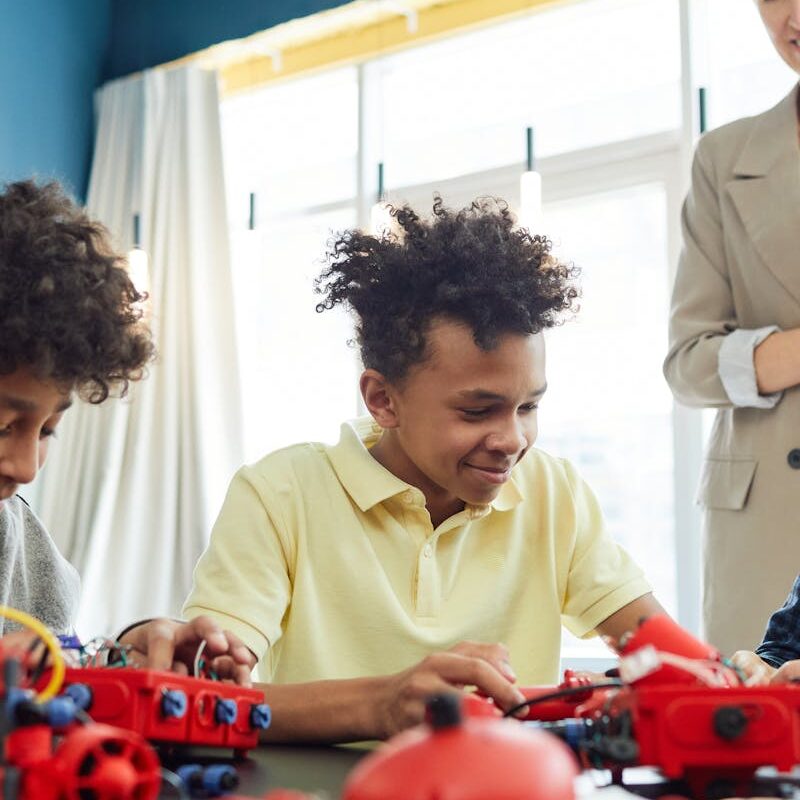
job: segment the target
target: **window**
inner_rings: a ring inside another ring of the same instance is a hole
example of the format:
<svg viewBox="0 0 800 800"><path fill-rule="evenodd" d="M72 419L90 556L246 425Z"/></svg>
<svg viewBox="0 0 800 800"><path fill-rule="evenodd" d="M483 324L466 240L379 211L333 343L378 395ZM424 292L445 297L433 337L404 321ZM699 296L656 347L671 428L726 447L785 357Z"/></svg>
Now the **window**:
<svg viewBox="0 0 800 800"><path fill-rule="evenodd" d="M661 602L672 611L676 608L676 572L674 551L672 396L661 375L661 362L667 346L666 327L669 299L667 252L667 197L664 183L643 183L624 188L588 193L546 206L547 229L556 243L555 252L577 263L582 269L583 300L578 318L548 333L548 393L541 405L539 447L572 460L597 495L610 532L639 561Z"/></svg>
<svg viewBox="0 0 800 800"><path fill-rule="evenodd" d="M356 353L346 344L353 336L351 321L340 308L317 313L313 283L322 266L322 257L332 231L343 230L356 224L352 206L338 210L269 221L256 231L240 233L237 237L235 258L237 318L243 393L242 397L246 460L253 461L273 450L301 441L337 442L340 422L357 415L358 369Z"/></svg>
<svg viewBox="0 0 800 800"><path fill-rule="evenodd" d="M777 55L761 22L755 3L726 0L707 0L705 22L708 33L705 39L707 66L706 84L708 88L708 127L716 127L739 117L760 113L779 101L797 81L797 77Z"/></svg>
<svg viewBox="0 0 800 800"><path fill-rule="evenodd" d="M387 185L392 189L466 174L524 161L526 153L525 129L535 126L537 156L544 157L677 128L680 124L680 46L678 6L673 0L585 0L388 58L379 63L382 103L383 159L387 166Z"/></svg>
<svg viewBox="0 0 800 800"><path fill-rule="evenodd" d="M355 206L358 115L358 90L355 71L349 68L223 102L222 117L229 213L233 235L233 266L237 308L237 328L243 389L242 406L247 460L252 461L277 448L303 440L337 441L340 422L357 414L357 356L347 344L353 335L351 322L339 308L317 314L313 280L322 270L327 243L333 233L356 225ZM254 230L248 230L249 194L254 193Z"/></svg>

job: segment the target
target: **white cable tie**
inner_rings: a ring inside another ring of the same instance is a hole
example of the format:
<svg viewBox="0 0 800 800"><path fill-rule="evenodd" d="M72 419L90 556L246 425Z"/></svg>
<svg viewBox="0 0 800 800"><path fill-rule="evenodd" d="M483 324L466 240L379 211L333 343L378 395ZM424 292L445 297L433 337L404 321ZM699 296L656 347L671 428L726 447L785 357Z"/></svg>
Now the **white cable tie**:
<svg viewBox="0 0 800 800"><path fill-rule="evenodd" d="M658 670L662 665L662 661L656 649L651 645L646 645L628 655L621 657L619 661L619 670L620 678L626 683L632 683Z"/></svg>
<svg viewBox="0 0 800 800"><path fill-rule="evenodd" d="M200 642L194 661L194 677L196 678L200 677L200 663L202 655L207 643L205 638Z"/></svg>

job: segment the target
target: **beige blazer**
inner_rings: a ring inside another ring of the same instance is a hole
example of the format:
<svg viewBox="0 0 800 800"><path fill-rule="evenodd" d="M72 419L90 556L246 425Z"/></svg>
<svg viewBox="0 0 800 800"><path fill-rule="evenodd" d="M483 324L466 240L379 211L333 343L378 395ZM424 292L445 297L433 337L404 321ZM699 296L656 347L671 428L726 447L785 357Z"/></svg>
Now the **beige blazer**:
<svg viewBox="0 0 800 800"><path fill-rule="evenodd" d="M775 325L784 330L800 326L800 148L798 144L797 87L776 107L756 117L742 119L706 134L698 145L693 166L692 183L682 214L684 244L673 293L665 375L678 401L689 406L718 408L700 480L698 500L704 507L704 583L703 608L706 636L725 652L757 645L770 613L783 602L800 567L800 386L787 390L774 408L733 407L718 375L718 352L729 332Z"/></svg>

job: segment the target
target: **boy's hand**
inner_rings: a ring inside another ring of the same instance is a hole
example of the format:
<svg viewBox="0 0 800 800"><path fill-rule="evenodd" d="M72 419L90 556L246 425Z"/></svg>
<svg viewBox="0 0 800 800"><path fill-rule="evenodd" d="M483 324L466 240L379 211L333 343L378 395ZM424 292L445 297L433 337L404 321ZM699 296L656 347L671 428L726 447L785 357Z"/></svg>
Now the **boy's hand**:
<svg viewBox="0 0 800 800"><path fill-rule="evenodd" d="M123 636L120 643L130 645L133 650L134 661L139 661L149 668L161 670L172 670L184 674L193 673L194 661L201 643L206 641L203 657L209 667L215 671L221 679L228 679L246 687L251 684L250 674L256 663L254 655L234 634L222 630L210 617L200 616L189 622L183 623L167 619L158 619L147 622L129 630Z"/></svg>
<svg viewBox="0 0 800 800"><path fill-rule="evenodd" d="M376 709L379 738L387 738L402 730L423 722L427 700L436 693L460 691L466 686L475 686L480 692L493 699L499 708L505 710L525 701L524 696L514 684L516 679L508 659L508 650L503 645L463 642L446 651L428 656L415 666L389 677Z"/></svg>
<svg viewBox="0 0 800 800"><path fill-rule="evenodd" d="M731 662L745 674L745 685L763 685L771 682L777 671L772 667L761 659L756 653L749 651L736 651L731 658ZM786 666L789 664L799 662L788 662Z"/></svg>

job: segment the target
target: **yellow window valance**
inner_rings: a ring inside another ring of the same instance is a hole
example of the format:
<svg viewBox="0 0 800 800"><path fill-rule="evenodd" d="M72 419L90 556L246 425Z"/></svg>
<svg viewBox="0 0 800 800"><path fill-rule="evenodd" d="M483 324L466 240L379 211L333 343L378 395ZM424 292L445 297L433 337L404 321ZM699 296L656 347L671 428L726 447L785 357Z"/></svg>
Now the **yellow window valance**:
<svg viewBox="0 0 800 800"><path fill-rule="evenodd" d="M575 0L355 0L339 7L285 23L242 39L222 43L184 58L180 62L195 61L220 70L223 94L228 95L311 72L356 63L485 25L569 2Z"/></svg>

